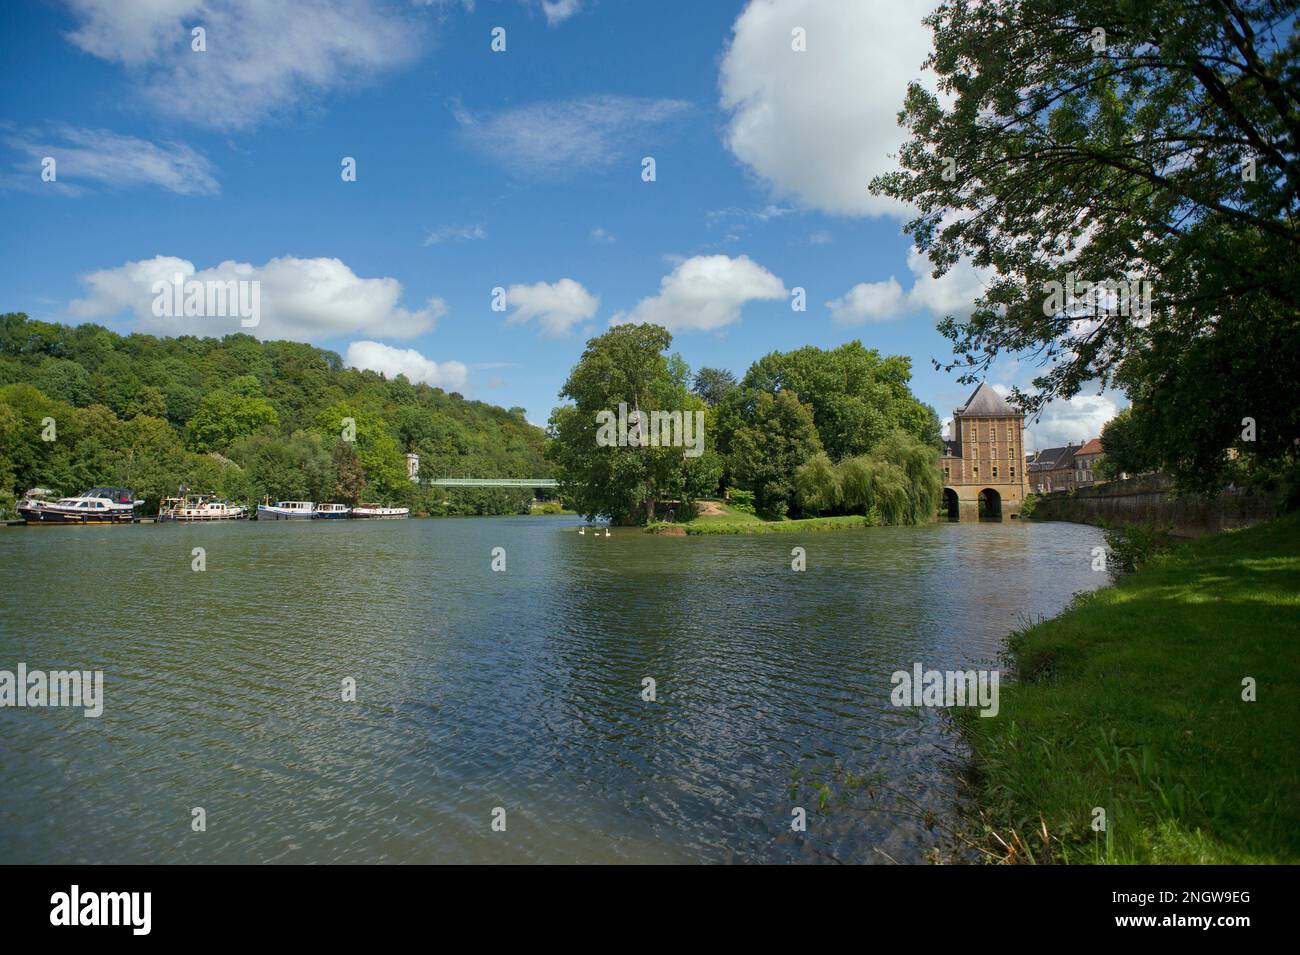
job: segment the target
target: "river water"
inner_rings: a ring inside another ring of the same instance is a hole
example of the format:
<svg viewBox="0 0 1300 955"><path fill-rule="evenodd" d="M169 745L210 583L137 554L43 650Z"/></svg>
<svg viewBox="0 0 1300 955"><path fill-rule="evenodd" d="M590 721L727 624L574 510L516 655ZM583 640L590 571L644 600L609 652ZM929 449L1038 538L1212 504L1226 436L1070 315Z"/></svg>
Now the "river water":
<svg viewBox="0 0 1300 955"><path fill-rule="evenodd" d="M809 534L668 538L618 528L608 537L577 533L576 518L521 517L359 522L0 528L0 670L103 670L105 711L96 719L70 708L0 708L0 862L574 862L767 861L916 862L946 839L917 816L951 813L960 788L963 749L942 712L891 706L893 671L995 666L1001 640L1011 628L1060 611L1074 593L1107 583L1090 565L1100 531L1073 524L945 524ZM790 570L794 546L806 548L807 571ZM807 812L807 832L791 831L795 806ZM505 572L491 570L496 547L504 548ZM346 679L356 680L356 702L343 701ZM655 701L643 700L643 679L654 679ZM206 569L195 572L193 548L202 548ZM194 831L195 808L202 808L207 830Z"/></svg>

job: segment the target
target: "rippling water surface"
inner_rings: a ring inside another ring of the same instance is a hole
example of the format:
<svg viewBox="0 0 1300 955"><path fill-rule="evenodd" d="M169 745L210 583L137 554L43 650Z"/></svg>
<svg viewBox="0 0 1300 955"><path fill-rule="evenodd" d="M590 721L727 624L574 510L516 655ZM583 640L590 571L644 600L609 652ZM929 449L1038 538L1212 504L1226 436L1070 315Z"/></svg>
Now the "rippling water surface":
<svg viewBox="0 0 1300 955"><path fill-rule="evenodd" d="M671 538L618 529L608 538L577 534L574 519L484 518L375 522L0 528L0 669L103 669L106 710L97 720L70 709L0 708L0 860L8 862L917 861L940 838L910 816L875 811L862 779L878 778L898 805L948 812L957 793L961 750L940 714L891 708L889 676L918 662L939 669L991 665L1009 628L1060 611L1072 594L1106 582L1089 568L1098 530L1069 524L968 524L795 535ZM808 833L791 833L791 808L808 807ZM807 548L807 572L790 571L791 547ZM507 572L491 572L491 549L506 548ZM641 701L642 678L655 678L658 702ZM191 832L192 808L206 810L207 832ZM193 547L206 549L206 572L191 571ZM506 809L506 832L490 829L493 807ZM357 680L357 703L340 700L347 677Z"/></svg>

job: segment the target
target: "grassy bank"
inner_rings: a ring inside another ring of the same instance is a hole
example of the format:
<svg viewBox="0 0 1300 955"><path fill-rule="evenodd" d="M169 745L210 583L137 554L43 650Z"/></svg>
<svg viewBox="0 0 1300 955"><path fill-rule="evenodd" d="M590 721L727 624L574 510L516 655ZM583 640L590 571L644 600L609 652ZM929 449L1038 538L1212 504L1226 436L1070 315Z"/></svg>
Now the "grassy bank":
<svg viewBox="0 0 1300 955"><path fill-rule="evenodd" d="M1300 519L1293 515L1263 525L1186 543L1108 588L1079 599L1062 615L1013 635L1008 647L1021 682L1002 689L1000 716L963 720L974 750L976 790L989 846L1015 861L1178 863L1300 862L1300 651ZM1257 682L1257 702L1242 701L1245 677ZM1092 831L1094 806L1105 809L1106 831Z"/></svg>
<svg viewBox="0 0 1300 955"><path fill-rule="evenodd" d="M822 531L872 526L870 520L860 515L776 521L764 521L753 514L738 510L722 502L702 501L701 514L690 522L657 522L646 526L649 533L701 535L712 534L739 534Z"/></svg>

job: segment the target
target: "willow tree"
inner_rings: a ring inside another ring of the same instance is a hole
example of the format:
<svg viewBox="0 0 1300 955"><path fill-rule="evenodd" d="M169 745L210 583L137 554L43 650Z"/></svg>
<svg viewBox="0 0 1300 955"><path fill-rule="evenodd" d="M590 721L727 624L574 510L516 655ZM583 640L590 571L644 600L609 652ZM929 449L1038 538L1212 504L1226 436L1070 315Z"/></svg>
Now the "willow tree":
<svg viewBox="0 0 1300 955"><path fill-rule="evenodd" d="M1300 429L1300 393L1275 383L1300 364L1300 237L1296 229L1300 203L1300 72L1297 67L1296 0L946 0L926 19L935 39L928 65L939 80L934 92L915 82L908 89L899 120L911 134L898 156L901 170L873 180L873 191L906 201L920 212L905 228L940 276L965 258L989 277L969 313L947 316L940 324L954 351L943 367L974 383L1003 351L1038 360L1041 373L1014 399L1032 415L1054 398L1069 398L1088 385L1126 388L1166 461L1190 484L1215 485L1229 444L1265 458L1287 456ZM1254 441L1241 443L1245 416L1257 423Z"/></svg>

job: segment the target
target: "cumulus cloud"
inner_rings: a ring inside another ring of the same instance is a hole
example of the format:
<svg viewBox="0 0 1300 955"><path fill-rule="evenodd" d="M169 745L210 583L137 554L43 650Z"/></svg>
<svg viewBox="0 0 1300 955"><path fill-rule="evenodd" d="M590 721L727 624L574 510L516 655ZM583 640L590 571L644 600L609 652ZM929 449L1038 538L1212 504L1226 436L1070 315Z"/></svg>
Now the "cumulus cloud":
<svg viewBox="0 0 1300 955"><path fill-rule="evenodd" d="M616 237L612 234L602 227L596 227L591 230L590 235L591 240L603 244L612 244L616 242Z"/></svg>
<svg viewBox="0 0 1300 955"><path fill-rule="evenodd" d="M953 316L963 318L969 315L976 300L983 292L990 274L971 265L968 260L962 259L939 278L933 277L931 264L924 254L914 249L909 253L908 266L912 274L912 286L905 292L893 276L884 282L860 283L839 298L826 303L831 310L832 320L840 324L858 324L895 319L909 313L925 313L933 317Z"/></svg>
<svg viewBox="0 0 1300 955"><path fill-rule="evenodd" d="M424 383L451 391L463 391L468 379L468 370L466 365L458 361L446 361L439 363L429 359L415 349L401 349L375 341L363 340L350 343L346 351L345 362L349 367L380 372L391 379L401 374L414 383Z"/></svg>
<svg viewBox="0 0 1300 955"><path fill-rule="evenodd" d="M734 258L724 255L703 255L684 260L661 280L659 293L640 302L628 313L618 313L610 323L651 323L678 331L708 331L724 327L739 321L742 305L753 300L770 300L784 298L787 292L781 280L746 256Z"/></svg>
<svg viewBox="0 0 1300 955"><path fill-rule="evenodd" d="M454 111L462 140L485 156L517 172L555 176L584 169L602 167L633 154L639 157L651 144L650 131L689 107L688 103L679 100L603 95L570 100L535 103L479 118L460 108Z"/></svg>
<svg viewBox="0 0 1300 955"><path fill-rule="evenodd" d="M516 309L506 320L511 324L520 324L536 319L543 335L549 337L558 337L568 334L574 324L594 317L599 305L599 298L588 292L581 284L570 278L564 278L554 283L539 282L532 285L511 285L506 294L506 303Z"/></svg>
<svg viewBox="0 0 1300 955"><path fill-rule="evenodd" d="M1080 444L1093 437L1099 437L1103 426L1119 412L1121 404L1112 394L1096 395L1077 395L1071 399L1049 402L1036 422L1026 422L1024 445L1029 451L1050 447L1060 447L1070 443Z"/></svg>
<svg viewBox="0 0 1300 955"><path fill-rule="evenodd" d="M70 42L88 54L126 66L144 99L162 112L214 128L245 128L278 110L408 61L417 53L415 26L397 11L403 8L380 0L66 0L78 24L65 35ZM199 26L206 31L206 52L191 51L191 30Z"/></svg>
<svg viewBox="0 0 1300 955"><path fill-rule="evenodd" d="M737 19L720 67L721 105L731 114L724 138L730 151L779 195L791 197L807 207L838 214L907 216L906 206L890 198L871 196L867 186L874 176L897 167L889 154L896 154L905 137L896 120L910 80L923 79L921 65L931 50L931 35L921 20L935 5L934 0L857 0L851 3L829 3L824 0L752 0ZM792 50L792 30L806 31L806 52Z"/></svg>
<svg viewBox="0 0 1300 955"><path fill-rule="evenodd" d="M888 320L899 315L904 291L892 275L886 282L858 283L843 296L827 303L831 311L831 319L838 324L860 324L865 322Z"/></svg>
<svg viewBox="0 0 1300 955"><path fill-rule="evenodd" d="M178 143L155 143L103 129L83 128L65 124L55 124L41 130L22 130L10 125L1 127L4 141L18 156L6 178L7 185L27 184L33 189L47 186L67 194L81 194L87 184L115 188L154 186L183 195L209 195L219 192L214 167L206 158L189 147ZM56 181L47 184L41 179L42 161L46 156L55 159Z"/></svg>
<svg viewBox="0 0 1300 955"><path fill-rule="evenodd" d="M428 331L446 311L445 303L434 297L423 308L412 310L400 306L402 286L395 278L361 278L337 258L278 257L260 265L229 261L199 271L192 262L178 257L157 256L152 259L127 262L118 267L96 271L81 278L89 288L87 296L69 303L69 314L80 319L107 318L130 312L141 331L173 336L185 334L220 336L242 331L262 338L312 341L361 332L405 339ZM259 282L260 323L253 327L241 327L240 317L191 316L161 317L154 314L156 282L171 286L179 274L184 282Z"/></svg>

